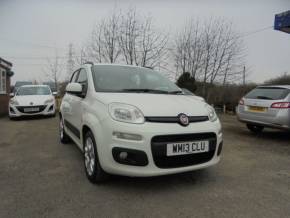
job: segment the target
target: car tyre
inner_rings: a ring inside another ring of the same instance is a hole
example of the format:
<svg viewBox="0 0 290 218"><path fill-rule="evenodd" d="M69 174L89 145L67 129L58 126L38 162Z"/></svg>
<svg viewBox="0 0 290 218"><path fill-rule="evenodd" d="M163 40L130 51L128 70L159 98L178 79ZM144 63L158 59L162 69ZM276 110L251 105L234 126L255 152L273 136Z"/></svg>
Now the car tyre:
<svg viewBox="0 0 290 218"><path fill-rule="evenodd" d="M257 134L261 133L263 131L264 127L262 126L255 125L251 124L247 124L247 128L254 133Z"/></svg>
<svg viewBox="0 0 290 218"><path fill-rule="evenodd" d="M107 180L109 176L108 175L102 168L100 164L96 147L96 144L95 139L92 133L93 132L88 131L85 135L84 142L84 164L86 175L90 182L95 183L101 183Z"/></svg>
<svg viewBox="0 0 290 218"><path fill-rule="evenodd" d="M59 125L59 129L60 139L61 143L66 144L71 141L70 140L70 139L68 135L66 134L64 126L64 122L61 116L60 118Z"/></svg>

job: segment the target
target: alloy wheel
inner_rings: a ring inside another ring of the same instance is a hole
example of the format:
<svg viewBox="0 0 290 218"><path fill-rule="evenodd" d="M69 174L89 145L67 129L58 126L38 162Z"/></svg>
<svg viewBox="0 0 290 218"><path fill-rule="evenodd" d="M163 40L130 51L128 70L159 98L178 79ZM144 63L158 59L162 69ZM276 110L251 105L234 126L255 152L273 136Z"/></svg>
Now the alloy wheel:
<svg viewBox="0 0 290 218"><path fill-rule="evenodd" d="M93 174L95 166L95 153L94 149L93 140L89 137L88 137L85 142L84 152L85 160L85 164L87 172L90 176Z"/></svg>

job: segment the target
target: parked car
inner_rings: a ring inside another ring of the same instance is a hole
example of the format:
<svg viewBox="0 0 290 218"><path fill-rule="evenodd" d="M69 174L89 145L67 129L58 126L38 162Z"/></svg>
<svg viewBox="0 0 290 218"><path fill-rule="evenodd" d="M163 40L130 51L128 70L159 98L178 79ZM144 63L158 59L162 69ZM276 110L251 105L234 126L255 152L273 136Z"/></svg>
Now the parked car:
<svg viewBox="0 0 290 218"><path fill-rule="evenodd" d="M54 116L56 107L55 104L55 98L49 87L46 85L24 85L19 88L15 94L16 95L12 94L9 104L9 117L14 118L23 116L44 115L50 116Z"/></svg>
<svg viewBox="0 0 290 218"><path fill-rule="evenodd" d="M171 81L151 69L131 66L115 65L101 65L86 64L75 72L66 88L66 93L62 101L60 111L60 141L66 144L71 138L83 152L86 175L91 182L100 182L107 178L107 174L144 177L178 173L200 169L219 163L222 146L222 135L220 122L213 108L206 103L186 95Z"/></svg>
<svg viewBox="0 0 290 218"><path fill-rule="evenodd" d="M17 81L14 86L13 94L14 93L16 93L19 87L20 88L22 86L26 85L30 85L34 84L30 81Z"/></svg>
<svg viewBox="0 0 290 218"><path fill-rule="evenodd" d="M239 121L246 123L248 129L256 133L260 132L266 127L290 130L290 85L280 85L282 86L275 85L270 86L260 86L256 88L251 91L241 99L237 108L237 116Z"/></svg>

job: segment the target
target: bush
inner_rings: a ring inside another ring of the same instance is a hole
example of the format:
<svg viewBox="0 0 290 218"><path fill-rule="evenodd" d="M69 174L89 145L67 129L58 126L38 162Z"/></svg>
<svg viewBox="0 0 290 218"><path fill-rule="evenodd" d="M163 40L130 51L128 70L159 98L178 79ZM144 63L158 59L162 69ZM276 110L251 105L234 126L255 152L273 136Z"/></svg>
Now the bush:
<svg viewBox="0 0 290 218"><path fill-rule="evenodd" d="M184 72L178 79L176 84L181 88L185 88L192 92L195 92L197 87L196 86L195 82L196 84L195 78L190 75L190 73L186 72Z"/></svg>

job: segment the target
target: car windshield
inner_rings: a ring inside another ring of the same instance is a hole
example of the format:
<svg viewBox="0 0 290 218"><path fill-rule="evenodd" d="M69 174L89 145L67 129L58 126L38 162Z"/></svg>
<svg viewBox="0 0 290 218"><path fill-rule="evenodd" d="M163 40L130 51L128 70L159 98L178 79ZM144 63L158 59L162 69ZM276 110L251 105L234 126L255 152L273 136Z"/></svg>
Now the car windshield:
<svg viewBox="0 0 290 218"><path fill-rule="evenodd" d="M122 66L93 66L92 69L93 76L95 88L96 92L128 92L143 93L141 92L164 94L182 94L182 92L175 84L165 77L158 73L150 69L134 67Z"/></svg>
<svg viewBox="0 0 290 218"><path fill-rule="evenodd" d="M16 95L20 96L27 95L50 95L51 93L50 89L47 87L20 87L18 90L18 91Z"/></svg>
<svg viewBox="0 0 290 218"><path fill-rule="evenodd" d="M254 99L258 99L273 100L284 99L290 92L290 90L288 89L277 87L259 87L249 92L245 97L245 98Z"/></svg>

